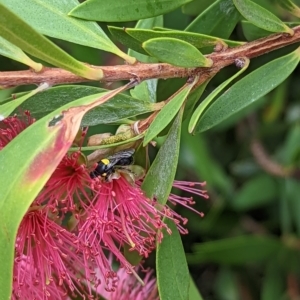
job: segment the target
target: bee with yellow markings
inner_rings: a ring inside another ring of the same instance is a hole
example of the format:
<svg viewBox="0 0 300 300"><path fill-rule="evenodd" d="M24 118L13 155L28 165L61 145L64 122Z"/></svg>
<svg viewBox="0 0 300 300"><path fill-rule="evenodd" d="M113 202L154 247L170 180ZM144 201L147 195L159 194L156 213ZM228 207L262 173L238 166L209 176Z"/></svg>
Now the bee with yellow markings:
<svg viewBox="0 0 300 300"><path fill-rule="evenodd" d="M99 161L97 167L91 172L90 173L91 178L94 178L99 177L105 180L106 181L111 181L111 178L113 178L113 174L118 170L123 170L124 166L128 166L133 164L133 155L135 151L134 149L129 149L121 151L120 151L110 156Z"/></svg>

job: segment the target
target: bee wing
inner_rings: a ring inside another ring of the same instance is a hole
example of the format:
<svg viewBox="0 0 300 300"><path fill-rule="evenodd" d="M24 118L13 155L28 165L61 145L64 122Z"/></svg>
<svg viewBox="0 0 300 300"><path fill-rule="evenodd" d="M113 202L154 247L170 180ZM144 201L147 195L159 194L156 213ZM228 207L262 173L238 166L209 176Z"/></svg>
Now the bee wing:
<svg viewBox="0 0 300 300"><path fill-rule="evenodd" d="M118 157L111 155L113 156L108 157L109 162L107 166L107 168L109 168L115 165L120 159L120 157Z"/></svg>
<svg viewBox="0 0 300 300"><path fill-rule="evenodd" d="M127 158L132 156L134 154L135 150L136 149L126 149L128 150L123 150L116 153L108 157L109 160L111 161L115 160L119 160L123 158Z"/></svg>

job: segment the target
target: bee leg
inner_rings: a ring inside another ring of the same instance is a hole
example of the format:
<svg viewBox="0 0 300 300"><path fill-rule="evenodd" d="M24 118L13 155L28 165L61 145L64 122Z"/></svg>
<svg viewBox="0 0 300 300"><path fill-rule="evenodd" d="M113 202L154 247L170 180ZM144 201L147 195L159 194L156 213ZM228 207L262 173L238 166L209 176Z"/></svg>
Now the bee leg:
<svg viewBox="0 0 300 300"><path fill-rule="evenodd" d="M91 171L93 172L89 172L91 173L89 174L92 179L96 178L97 177L94 171Z"/></svg>
<svg viewBox="0 0 300 300"><path fill-rule="evenodd" d="M107 171L104 176L105 181L107 182L111 182L111 178L112 176L115 172L114 168L112 168L108 170Z"/></svg>

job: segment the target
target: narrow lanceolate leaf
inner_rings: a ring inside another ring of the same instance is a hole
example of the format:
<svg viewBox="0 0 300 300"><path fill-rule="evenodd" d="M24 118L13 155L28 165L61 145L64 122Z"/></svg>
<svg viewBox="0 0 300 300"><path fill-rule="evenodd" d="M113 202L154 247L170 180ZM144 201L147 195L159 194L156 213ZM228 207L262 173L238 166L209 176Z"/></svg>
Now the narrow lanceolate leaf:
<svg viewBox="0 0 300 300"><path fill-rule="evenodd" d="M292 35L294 34L293 30L286 25L279 19L273 14L259 5L249 0L233 0L234 4L243 17L258 27L266 30L272 32L286 32Z"/></svg>
<svg viewBox="0 0 300 300"><path fill-rule="evenodd" d="M146 19L139 20L136 25L135 28L144 29L151 29L155 27L163 27L164 22L163 15L160 15L158 16Z"/></svg>
<svg viewBox="0 0 300 300"><path fill-rule="evenodd" d="M41 85L38 88L23 96L19 98L6 103L2 105L0 105L0 121L6 118L17 108L24 102L31 97L41 91L48 88L49 86L49 85L45 83Z"/></svg>
<svg viewBox="0 0 300 300"><path fill-rule="evenodd" d="M186 117L190 117L190 116L192 113L196 104L202 95L206 87L210 80L206 80L206 81L196 88L188 95L184 110L183 120L185 120Z"/></svg>
<svg viewBox="0 0 300 300"><path fill-rule="evenodd" d="M206 9L216 0L194 0L193 2L186 4L182 7L182 12L185 14L194 16L198 15Z"/></svg>
<svg viewBox="0 0 300 300"><path fill-rule="evenodd" d="M130 90L131 95L137 99L143 100L148 102L151 103L155 103L156 101L156 96L158 79L149 79L144 81L134 88L135 89Z"/></svg>
<svg viewBox="0 0 300 300"><path fill-rule="evenodd" d="M0 294L0 299L10 299L12 287L12 276L14 253L15 240L17 231L20 223L23 217L30 205L49 178L71 145L78 131L82 117L86 112L94 107L103 103L120 92L124 91L128 86L125 86L115 90L83 98L73 101L34 123L28 128L22 132L6 146L0 152L0 170L2 178L0 189L0 263L1 267Z"/></svg>
<svg viewBox="0 0 300 300"><path fill-rule="evenodd" d="M182 121L183 109L181 109L178 114L174 121L168 134L166 139L162 145L156 157L147 173L142 185L142 189L145 191L146 195L150 198L156 197L159 203L164 204L166 203L172 188L173 181L176 173L178 161L180 144L181 126Z"/></svg>
<svg viewBox="0 0 300 300"><path fill-rule="evenodd" d="M155 27L154 30L139 29L133 28L125 28L127 29L112 26L108 26L111 33L117 40L127 47L137 52L148 55L142 47L142 42L146 41L153 38L162 37L171 37L179 39L187 42L200 49L208 46L212 46L217 45L234 47L240 45L244 44L244 42L233 41L221 39L217 37L210 36L198 33L194 33L186 32L178 30L166 30L165 28ZM132 55L132 53L129 54Z"/></svg>
<svg viewBox="0 0 300 300"><path fill-rule="evenodd" d="M243 33L248 42L254 40L270 35L270 32L256 26L250 22L245 20L242 20L241 22ZM285 22L286 25L291 28L295 26L299 26L300 24L299 22Z"/></svg>
<svg viewBox="0 0 300 300"><path fill-rule="evenodd" d="M158 0L154 1L144 0L125 0L127 1L119 0L110 1L102 0L89 0L79 5L70 12L69 15L87 20L91 20L107 22L119 22L130 21L148 18L153 17L167 13L174 10L179 7L186 3L193 1L191 0Z"/></svg>
<svg viewBox="0 0 300 300"><path fill-rule="evenodd" d="M196 33L191 33L178 30L151 30L143 29L125 28L125 32L140 42L144 42L150 39L159 38L175 38L186 42L191 44L197 48L200 48L222 44L226 47L226 42L219 38L202 34Z"/></svg>
<svg viewBox="0 0 300 300"><path fill-rule="evenodd" d="M160 300L167 300L171 299L182 300L189 300L189 288L190 283L189 272L183 247L180 235L173 221L169 220L164 221L172 231L171 235L164 231L164 238L161 244L157 244L156 264L157 274L157 283L159 292ZM174 299L174 294L176 296Z"/></svg>
<svg viewBox="0 0 300 300"><path fill-rule="evenodd" d="M42 67L43 67L42 64L34 62L34 61L25 54L22 50L6 40L0 36L0 55L7 57L13 60L18 61L30 67L35 71L37 72L41 71Z"/></svg>
<svg viewBox="0 0 300 300"><path fill-rule="evenodd" d="M296 16L296 17L300 17L300 8L290 0L277 0L277 1L281 6L292 14Z"/></svg>
<svg viewBox="0 0 300 300"><path fill-rule="evenodd" d="M218 0L212 4L204 11L198 16L186 27L185 31L202 33L203 34L217 36L221 38L229 38L237 23L241 18L239 13L233 4L232 0Z"/></svg>
<svg viewBox="0 0 300 300"><path fill-rule="evenodd" d="M293 72L300 60L300 47L297 50L287 55L274 60L264 65L251 73L239 81L212 103L203 114L198 123L194 131L195 132L202 132L215 126L253 103L272 90L282 82Z"/></svg>
<svg viewBox="0 0 300 300"><path fill-rule="evenodd" d="M80 3L76 0L70 0L66 1L56 0L0 0L4 5L20 17L37 31L44 35L86 46L111 52L121 57L130 63L134 63L134 59L123 52L110 40L101 28L94 22L77 19L68 16L67 13Z"/></svg>
<svg viewBox="0 0 300 300"><path fill-rule="evenodd" d="M243 68L233 76L228 79L217 87L210 95L203 100L194 112L191 118L188 129L191 134L194 130L201 116L205 110L211 103L220 92L225 89L228 85L229 84L242 73L246 70L249 64L249 59L248 59L246 60L245 60Z"/></svg>
<svg viewBox="0 0 300 300"><path fill-rule="evenodd" d="M151 55L155 57L159 60L163 62L169 63L176 66L185 67L211 67L214 62L210 59L205 57L197 48L190 44L186 42L177 39L171 38L155 38L147 41L143 43L143 48Z"/></svg>
<svg viewBox="0 0 300 300"><path fill-rule="evenodd" d="M148 54L142 47L142 43L126 33L124 29L124 28L117 27L113 26L108 26L108 28L113 37L118 41L127 47L139 53L146 55L148 55Z"/></svg>
<svg viewBox="0 0 300 300"><path fill-rule="evenodd" d="M192 264L197 264L207 262L214 262L227 265L245 265L245 262L253 263L254 262L260 262L269 260L270 256L274 255L279 252L282 246L279 240L266 236L252 236L240 236L198 244L193 247L194 253L187 256L188 262Z"/></svg>
<svg viewBox="0 0 300 300"><path fill-rule="evenodd" d="M105 124L118 122L122 119L130 118L142 114L157 110L159 105L151 103L146 100L141 100L133 98L125 94L119 93L109 101L98 107L96 107L85 114L82 121L82 126L92 126L100 124ZM75 85L65 85L51 88L43 92L33 96L31 98L21 105L22 110L29 110L37 119L41 118L62 106L76 99L102 92L108 92L108 90L91 86ZM13 102L19 100L19 97L17 93L16 98ZM0 105L0 115L2 110Z"/></svg>
<svg viewBox="0 0 300 300"><path fill-rule="evenodd" d="M231 199L231 207L237 211L247 211L260 208L272 203L276 198L278 194L277 184L270 175L262 174L249 179L239 190ZM260 190L264 190L264 193L258 193L256 192ZM256 193L258 194L254 197L252 196Z"/></svg>
<svg viewBox="0 0 300 300"><path fill-rule="evenodd" d="M188 84L178 93L172 98L169 101L161 110L157 115L153 122L150 125L146 132L143 144L145 146L162 131L172 120L183 105L183 104L190 92L195 83L198 78L197 76L193 83L189 84Z"/></svg>
<svg viewBox="0 0 300 300"><path fill-rule="evenodd" d="M254 25L251 22L243 20L242 19L241 24L242 30L245 37L247 41L251 41L257 39L270 35L270 32Z"/></svg>
<svg viewBox="0 0 300 300"><path fill-rule="evenodd" d="M62 68L89 79L100 80L103 76L103 72L100 70L93 69L76 60L43 36L37 32L30 26L2 4L0 2L0 36L1 36L13 44L17 46L26 52L49 63Z"/></svg>

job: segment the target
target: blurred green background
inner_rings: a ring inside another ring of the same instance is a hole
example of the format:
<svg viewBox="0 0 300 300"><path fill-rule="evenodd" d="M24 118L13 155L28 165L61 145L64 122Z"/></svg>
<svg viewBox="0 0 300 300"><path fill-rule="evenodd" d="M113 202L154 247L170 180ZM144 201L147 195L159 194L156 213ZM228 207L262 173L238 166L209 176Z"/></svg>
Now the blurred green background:
<svg viewBox="0 0 300 300"><path fill-rule="evenodd" d="M181 214L189 219L187 226L190 234L182 237L191 273L197 286L205 300L245 300L258 299L267 300L300 299L300 183L300 104L299 100L300 88L300 71L298 67L287 80L270 93L238 115L206 133L194 136L187 134L187 119L182 129L181 152L177 175L177 179L191 181L206 181L210 199L196 198L195 208L205 214L204 219L184 208L176 208ZM52 39L56 43L77 59L95 65L113 65L124 63L118 57L98 50ZM183 29L202 11L214 1L196 0L184 7L166 15L164 20L166 28ZM252 59L248 73L267 62L293 50L298 44ZM158 98L163 101L182 84L183 80L174 79L159 82ZM210 92L236 71L236 67L228 67L221 71L208 85L202 99ZM256 1L285 21L297 21L271 1ZM27 69L23 65L0 56L1 71ZM33 89L32 85L19 88L0 91L0 102L12 93ZM90 133L115 132L115 127L101 125L90 129ZM242 28L239 24L235 29L230 39L245 41L245 36ZM123 24L109 24L115 26L135 27L135 22ZM154 256L148 262L149 266L155 267ZM115 83L108 87L103 83L101 87L112 88L121 84ZM152 148L150 153L153 158L157 150ZM164 138L158 138L158 147ZM101 27L109 34L105 24ZM115 41L123 50L127 49Z"/></svg>

